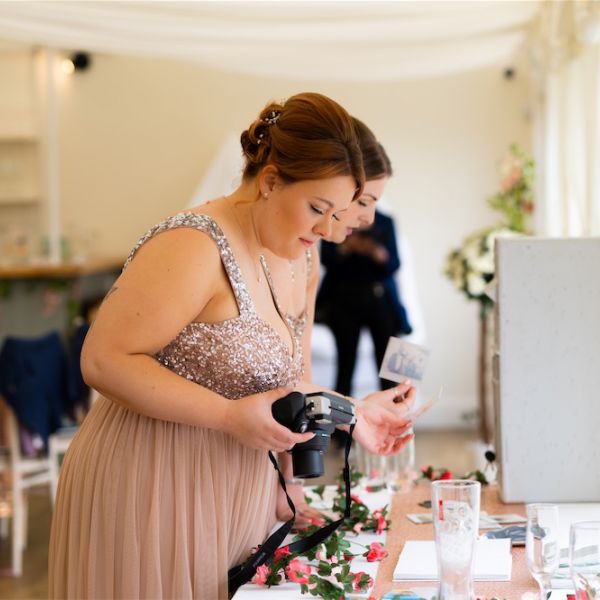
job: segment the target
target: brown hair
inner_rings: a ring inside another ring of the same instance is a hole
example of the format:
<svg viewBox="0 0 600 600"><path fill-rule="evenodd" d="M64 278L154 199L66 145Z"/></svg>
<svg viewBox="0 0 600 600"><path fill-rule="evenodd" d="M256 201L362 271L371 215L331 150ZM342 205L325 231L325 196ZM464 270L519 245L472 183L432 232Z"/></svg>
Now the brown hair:
<svg viewBox="0 0 600 600"><path fill-rule="evenodd" d="M281 104L272 101L262 110L259 116L241 136L241 143L246 161L243 176L247 178L256 176L262 167L271 164L277 168L279 176L288 183L312 179L323 179L337 176L350 175L355 179L357 188L355 198L360 194L365 179L363 161L353 120L343 107L327 97L316 93L302 93L291 97Z"/></svg>
<svg viewBox="0 0 600 600"><path fill-rule="evenodd" d="M391 177L393 173L391 162L383 146L379 143L374 134L363 122L358 119L353 117L354 124L363 158L363 165L365 173L365 179L368 181Z"/></svg>

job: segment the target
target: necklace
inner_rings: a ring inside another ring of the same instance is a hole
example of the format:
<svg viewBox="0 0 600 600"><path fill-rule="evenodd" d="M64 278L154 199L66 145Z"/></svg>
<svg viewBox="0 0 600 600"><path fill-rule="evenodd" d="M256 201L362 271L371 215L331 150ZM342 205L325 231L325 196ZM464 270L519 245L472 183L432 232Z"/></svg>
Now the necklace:
<svg viewBox="0 0 600 600"><path fill-rule="evenodd" d="M228 207L233 215L234 219L241 234L245 245L254 268L257 282L262 284L262 275L264 268L262 265L262 261L264 261L264 256L261 254L258 255L258 261L256 261L255 256L251 249L240 222L238 216L235 211L232 204L228 204ZM251 214L250 218L255 239L258 246L260 246L259 240L254 221Z"/></svg>

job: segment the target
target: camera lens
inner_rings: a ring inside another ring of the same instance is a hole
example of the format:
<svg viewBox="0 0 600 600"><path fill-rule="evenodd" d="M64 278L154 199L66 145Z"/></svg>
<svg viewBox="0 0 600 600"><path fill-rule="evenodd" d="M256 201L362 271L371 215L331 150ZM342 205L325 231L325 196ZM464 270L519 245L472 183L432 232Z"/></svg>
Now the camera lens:
<svg viewBox="0 0 600 600"><path fill-rule="evenodd" d="M328 447L330 438L330 434L320 429L314 429L315 436L312 439L304 443L295 445L292 452L293 471L295 477L306 479L322 476L324 472L323 456Z"/></svg>

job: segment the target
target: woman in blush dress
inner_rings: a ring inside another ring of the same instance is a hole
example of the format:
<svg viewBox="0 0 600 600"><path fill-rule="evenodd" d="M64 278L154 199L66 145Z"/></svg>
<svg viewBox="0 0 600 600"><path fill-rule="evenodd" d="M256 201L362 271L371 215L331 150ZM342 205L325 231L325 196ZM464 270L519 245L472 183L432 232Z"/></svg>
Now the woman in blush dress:
<svg viewBox="0 0 600 600"><path fill-rule="evenodd" d="M86 382L101 393L67 452L61 474L50 540L49 595L54 598L193 598L212 600L228 597L227 570L247 558L252 548L264 541L276 518L277 479L266 450L282 452L312 437L312 433L294 433L272 419L271 404L294 389L308 391L312 387L303 381L303 327L295 327L283 314L263 256L267 251L285 260L310 262L315 242L330 235L333 220L361 191L364 181L362 158L351 118L341 106L323 95L307 93L295 95L282 104L270 103L240 137L247 163L241 185L230 195L163 220L143 236L133 250L122 273L101 306L83 347L82 366ZM356 439L370 450L388 454L403 446L408 404L394 404L394 396L408 392L403 386L369 396L357 405ZM310 280L307 267L304 280L295 275L294 284L305 293Z"/></svg>

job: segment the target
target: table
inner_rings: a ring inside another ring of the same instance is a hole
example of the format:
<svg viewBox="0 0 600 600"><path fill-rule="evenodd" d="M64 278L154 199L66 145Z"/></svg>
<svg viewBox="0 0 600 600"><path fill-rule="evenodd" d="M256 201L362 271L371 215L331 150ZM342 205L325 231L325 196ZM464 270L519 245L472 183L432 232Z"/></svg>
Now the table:
<svg viewBox="0 0 600 600"><path fill-rule="evenodd" d="M406 518L406 513L422 513L428 511L417 504L422 501L430 499L431 493L430 484L422 482L407 493L398 493L392 497L390 512L391 526L384 542L382 538L373 535L373 540L383 542L389 556L378 564L374 587L370 593L378 599L388 591L402 589L437 588L437 581L404 582L393 582L393 572L405 540L434 539L433 526L429 524L415 524ZM527 567L524 547L513 547L512 554L513 560L511 582L475 582L475 592L478 597L489 599L493 597L509 600L520 600L524 594L534 594L538 598L538 586L530 574ZM600 520L600 503L558 504L560 525L559 543L561 547L568 547L568 533L571 522L587 520ZM258 586L246 585L235 596L235 600L247 600L269 598L280 600L302 600L313 596L301 596L299 585L288 583L269 590ZM526 512L525 505L521 503L504 504L500 499L496 485L482 486L481 509L491 514L516 513L525 516ZM384 491L368 495L358 488L353 491L360 496L371 509L380 507L389 502L389 495ZM553 591L551 600L560 600L566 597L565 590ZM368 570L378 563L366 563L355 570ZM367 598L367 594L361 597Z"/></svg>
<svg viewBox="0 0 600 600"><path fill-rule="evenodd" d="M387 539L386 548L389 554L380 565L373 592L377 598L393 589L406 588L415 589L436 587L436 582L392 582L393 572L405 540L422 540L434 538L432 524L414 524L405 517L407 513L428 512L417 504L422 501L430 500L431 492L429 485L419 484L410 492L403 494L397 494L393 497L390 515L392 523ZM511 582L475 582L475 591L477 595L486 598L496 597L514 600L520 598L526 592L537 592L538 587L528 570L525 558L525 551L523 547L513 547L513 564ZM525 516L525 506L521 504L505 504L501 502L496 485L482 487L481 508L490 514L507 513L515 513Z"/></svg>
<svg viewBox="0 0 600 600"><path fill-rule="evenodd" d="M386 545L389 555L380 565L374 589L374 595L378 598L389 590L404 587L432 587L432 582L396 582L392 582L393 572L399 555L406 540L433 539L433 525L421 524L414 524L405 517L406 513L425 512L423 508L418 506L419 502L430 499L431 492L429 484L420 484L407 494L396 494L393 498L390 514L392 521ZM513 560L511 582L474 582L476 595L486 598L496 597L511 600L518 599L527 592L538 594L538 586L526 567L525 547L513 547L512 552ZM570 523L591 520L600 521L600 503L559 503L559 543L561 548L568 548ZM500 500L497 485L482 486L481 508L490 514L515 513L525 516L526 512L525 505L521 503L505 504ZM555 590L551 597L565 598L564 590Z"/></svg>

